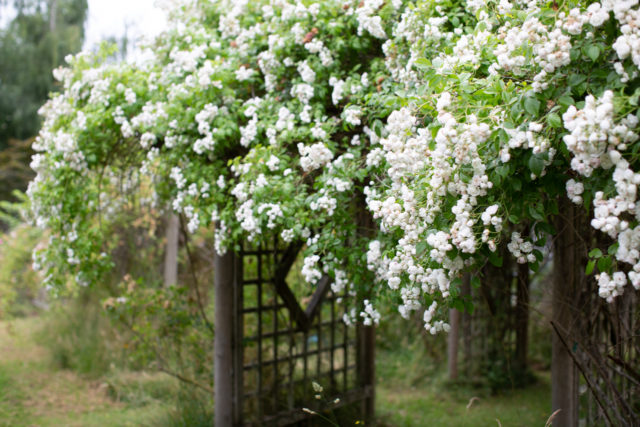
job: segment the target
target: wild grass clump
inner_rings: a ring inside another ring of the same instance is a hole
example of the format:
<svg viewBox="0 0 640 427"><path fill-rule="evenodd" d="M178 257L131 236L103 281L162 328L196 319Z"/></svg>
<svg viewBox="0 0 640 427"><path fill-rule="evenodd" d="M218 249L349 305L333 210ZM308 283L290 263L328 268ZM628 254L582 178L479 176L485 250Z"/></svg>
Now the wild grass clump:
<svg viewBox="0 0 640 427"><path fill-rule="evenodd" d="M128 365L127 353L127 340L118 330L96 300L97 296L86 294L76 300L55 304L48 313L43 315L44 324L38 335L38 341L50 351L51 360L56 368L70 370L92 378L97 378L108 373L112 366L117 366L123 368Z"/></svg>

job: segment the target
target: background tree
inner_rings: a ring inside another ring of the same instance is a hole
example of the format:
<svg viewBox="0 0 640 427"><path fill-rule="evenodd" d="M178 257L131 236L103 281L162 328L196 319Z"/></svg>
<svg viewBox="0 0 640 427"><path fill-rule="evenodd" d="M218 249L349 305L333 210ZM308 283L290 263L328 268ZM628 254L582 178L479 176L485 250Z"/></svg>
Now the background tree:
<svg viewBox="0 0 640 427"><path fill-rule="evenodd" d="M56 90L52 70L61 65L66 55L80 51L84 38L84 25L87 15L87 0L16 0L0 2L0 7L7 11L15 12L15 16L5 27L0 30L0 156L3 160L0 164L0 200L7 200L14 189L24 189L32 174L28 166L31 151L29 143L19 143L35 136L40 126L38 110L48 97L49 93Z"/></svg>

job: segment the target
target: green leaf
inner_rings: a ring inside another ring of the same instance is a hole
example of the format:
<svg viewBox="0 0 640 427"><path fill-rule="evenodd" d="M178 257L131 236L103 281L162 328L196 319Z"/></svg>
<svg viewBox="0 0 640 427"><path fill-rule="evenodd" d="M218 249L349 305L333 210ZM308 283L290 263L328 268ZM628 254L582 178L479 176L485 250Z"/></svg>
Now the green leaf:
<svg viewBox="0 0 640 427"><path fill-rule="evenodd" d="M594 260L590 260L587 265L585 270L585 274L588 275L592 274L596 264L596 261Z"/></svg>
<svg viewBox="0 0 640 427"><path fill-rule="evenodd" d="M469 299L465 299L465 311L470 314L473 314L474 310L474 306L473 302Z"/></svg>
<svg viewBox="0 0 640 427"><path fill-rule="evenodd" d="M519 179L515 178L511 180L511 182L512 186L515 191L520 191L522 188L522 183Z"/></svg>
<svg viewBox="0 0 640 427"><path fill-rule="evenodd" d="M562 95L558 100L558 104L564 107L568 107L567 108L571 105L574 105L575 101L574 100L571 96L567 95Z"/></svg>
<svg viewBox="0 0 640 427"><path fill-rule="evenodd" d="M489 255L489 260L491 264L498 268L502 267L503 263L503 258L500 256L495 252L490 252Z"/></svg>
<svg viewBox="0 0 640 427"><path fill-rule="evenodd" d="M538 250L534 250L533 253L537 260L540 262L544 259L544 256L542 252Z"/></svg>
<svg viewBox="0 0 640 427"><path fill-rule="evenodd" d="M547 115L547 121L550 126L554 128L558 128L562 127L562 120L558 114L554 113L551 113Z"/></svg>
<svg viewBox="0 0 640 427"><path fill-rule="evenodd" d="M454 299L451 304L451 307L461 312L464 312L465 308L465 302L459 299Z"/></svg>
<svg viewBox="0 0 640 427"><path fill-rule="evenodd" d="M529 168L534 175L539 176L540 176L544 168L544 163L543 159L542 159L536 155L532 155L529 159L528 164Z"/></svg>
<svg viewBox="0 0 640 427"><path fill-rule="evenodd" d="M611 266L612 262L612 258L608 256L604 256L597 261L597 265L600 272L604 272L609 270Z"/></svg>
<svg viewBox="0 0 640 427"><path fill-rule="evenodd" d="M495 168L496 172L496 173L503 178L505 178L508 176L509 172L509 166L507 165L501 165Z"/></svg>
<svg viewBox="0 0 640 427"><path fill-rule="evenodd" d="M601 258L603 255L602 251L598 248L593 248L588 254L589 257L592 258Z"/></svg>
<svg viewBox="0 0 640 427"><path fill-rule="evenodd" d="M524 108L526 112L533 116L537 116L541 103L539 100L534 97L526 97L524 100Z"/></svg>
<svg viewBox="0 0 640 427"><path fill-rule="evenodd" d="M619 243L617 242L610 246L609 245L608 251L607 251L609 255L613 256L616 254L619 247Z"/></svg>
<svg viewBox="0 0 640 427"><path fill-rule="evenodd" d="M600 54L600 50L597 45L593 44L592 44L585 46L583 49L583 53L593 61L595 62L599 56Z"/></svg>
<svg viewBox="0 0 640 427"><path fill-rule="evenodd" d="M544 221L545 219L543 215L538 210L535 205L529 205L528 208L529 215L534 219L538 221Z"/></svg>
<svg viewBox="0 0 640 427"><path fill-rule="evenodd" d="M568 79L568 83L569 87L574 87L579 85L584 82L587 78L587 76L580 74L575 74L575 73L570 75Z"/></svg>
<svg viewBox="0 0 640 427"><path fill-rule="evenodd" d="M635 90L635 91L631 96L628 101L630 105L634 106L638 106L638 102L640 98L640 88L639 88Z"/></svg>
<svg viewBox="0 0 640 427"><path fill-rule="evenodd" d="M418 58L414 63L417 68L422 69L430 68L431 67L431 63L427 58L421 57L422 58Z"/></svg>

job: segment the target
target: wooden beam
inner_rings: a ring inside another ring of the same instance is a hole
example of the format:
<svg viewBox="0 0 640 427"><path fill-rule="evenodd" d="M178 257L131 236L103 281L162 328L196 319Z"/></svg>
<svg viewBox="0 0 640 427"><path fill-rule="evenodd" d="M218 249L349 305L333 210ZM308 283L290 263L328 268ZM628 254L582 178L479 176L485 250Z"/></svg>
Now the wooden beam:
<svg viewBox="0 0 640 427"><path fill-rule="evenodd" d="M214 425L224 427L234 425L234 386L234 353L233 349L234 323L234 284L235 256L231 251L222 256L216 254L214 260L215 321L214 352Z"/></svg>
<svg viewBox="0 0 640 427"><path fill-rule="evenodd" d="M331 280L329 276L324 275L318 283L317 288L312 297L305 311L305 314L308 319L308 321L312 323L314 318L319 310L324 299L327 293L331 287L330 284Z"/></svg>

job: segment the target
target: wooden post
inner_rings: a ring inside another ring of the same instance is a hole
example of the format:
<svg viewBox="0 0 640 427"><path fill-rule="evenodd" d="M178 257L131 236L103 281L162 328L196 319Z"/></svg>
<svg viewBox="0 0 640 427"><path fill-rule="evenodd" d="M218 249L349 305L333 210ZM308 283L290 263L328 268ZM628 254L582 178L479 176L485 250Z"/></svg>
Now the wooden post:
<svg viewBox="0 0 640 427"><path fill-rule="evenodd" d="M366 326L360 323L357 326L357 339L358 345L357 349L359 359L358 363L359 377L359 386L363 389L367 396L363 402L362 410L365 421L368 425L373 425L375 414L375 326Z"/></svg>
<svg viewBox="0 0 640 427"><path fill-rule="evenodd" d="M214 353L214 425L218 427L234 426L234 359L233 355L234 317L234 288L235 256L231 251L223 256L215 255L214 264L215 318Z"/></svg>
<svg viewBox="0 0 640 427"><path fill-rule="evenodd" d="M528 367L527 359L528 353L528 338L529 316L529 291L530 285L529 264L519 264L518 268L517 287L517 298L515 316L516 348L515 360L519 371L524 374Z"/></svg>
<svg viewBox="0 0 640 427"><path fill-rule="evenodd" d="M458 380L458 357L459 337L460 321L461 313L452 307L449 311L449 318L450 330L448 334L447 341L448 372L450 380Z"/></svg>
<svg viewBox="0 0 640 427"><path fill-rule="evenodd" d="M358 323L357 328L357 343L359 380L360 385L367 395L363 403L363 416L368 425L375 425L375 325L368 326ZM364 194L360 189L356 194L357 201L356 208L356 221L357 227L356 234L360 237L370 238L376 228L373 218L370 212L366 207L366 202ZM369 295L361 294L358 296L359 302L367 299Z"/></svg>
<svg viewBox="0 0 640 427"><path fill-rule="evenodd" d="M572 328L574 314L570 303L576 299L582 275L577 272L585 267L580 263L578 240L582 238L576 234L580 228L580 207L576 207L564 196L560 201L556 224L557 234L554 243L554 273L553 280L552 313L553 322L561 332L569 334ZM579 375L570 353L566 349L557 333L552 332L552 364L551 368L552 384L552 407L551 412L560 411L553 420L553 426L562 427L573 427L578 426L578 385ZM567 338L568 344L572 345L571 341Z"/></svg>

